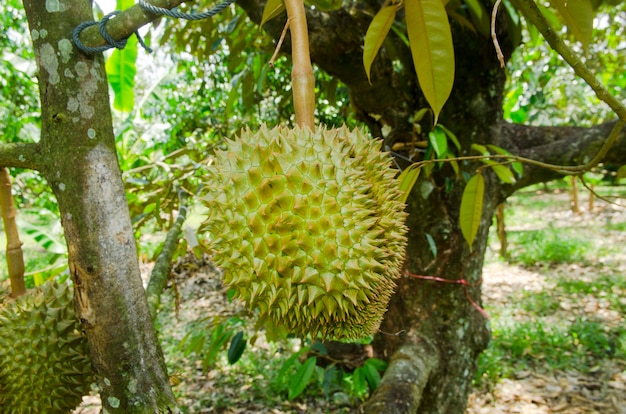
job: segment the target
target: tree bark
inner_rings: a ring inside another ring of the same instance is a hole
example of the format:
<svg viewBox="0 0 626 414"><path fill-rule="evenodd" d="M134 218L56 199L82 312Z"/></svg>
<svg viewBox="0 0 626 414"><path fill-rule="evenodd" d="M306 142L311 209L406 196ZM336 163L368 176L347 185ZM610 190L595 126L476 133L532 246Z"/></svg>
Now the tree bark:
<svg viewBox="0 0 626 414"><path fill-rule="evenodd" d="M462 173L457 175L449 165L434 167L430 175L422 173L407 202L409 211L409 242L407 250L406 274L399 282L374 345L376 353L392 360L381 385L364 407L365 413L463 413L476 369L477 356L487 347L490 337L488 322L480 306L482 269L489 227L496 207L519 188L559 177L556 172L525 165L524 175L512 185L503 185L491 171L485 172L486 186L480 229L471 250L465 241L459 228L459 208L465 181L462 174L474 175L479 163L459 163ZM427 105L418 85L408 47L392 32L372 65L372 83L368 82L362 64L363 38L373 15L379 10L381 2L361 1L329 13L307 10L312 60L319 67L342 81L350 88L351 100L359 118L368 124L374 136L383 137L387 146L427 139L412 122L411 115ZM455 133L461 144L460 155L471 155L471 143L498 145L515 154L553 164L572 165L593 157L613 127L612 122L589 129L569 127L538 127L510 124L503 120L502 102L506 75L500 66L490 38L483 37L452 21L457 70L453 92L440 117L440 122ZM507 20L501 15L498 19L498 38L507 60L516 46L508 32ZM260 22L263 3L259 0L241 0L237 2L254 22ZM621 138L608 157L626 161L625 139ZM277 19L264 24L265 29L277 39L284 22ZM420 122L421 131L429 132L432 120L427 117ZM491 10L491 1L481 1L487 10ZM427 236L435 242L436 251L429 246ZM282 49L289 53L288 38ZM428 279L419 276L436 276L438 280ZM402 167L409 164L398 158ZM384 135L385 126L391 131Z"/></svg>
<svg viewBox="0 0 626 414"><path fill-rule="evenodd" d="M68 248L70 274L74 284L76 310L88 339L93 366L98 379L104 412L135 413L175 412L176 407L163 358L152 322L140 276L136 248L115 146L104 61L102 55L84 56L71 43L72 30L81 22L92 20L91 2L82 1L48 1L24 0L37 61L42 115L41 139L35 152L32 146L24 147L38 157L36 164L51 186L57 199Z"/></svg>

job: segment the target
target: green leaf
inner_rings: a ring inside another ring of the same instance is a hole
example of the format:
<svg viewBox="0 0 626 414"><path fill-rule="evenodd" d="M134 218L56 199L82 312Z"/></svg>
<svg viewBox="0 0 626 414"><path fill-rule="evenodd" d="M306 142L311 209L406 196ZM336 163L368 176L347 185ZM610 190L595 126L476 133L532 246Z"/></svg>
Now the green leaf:
<svg viewBox="0 0 626 414"><path fill-rule="evenodd" d="M371 82L370 75L371 66L393 23L399 6L395 5L383 7L375 16L369 26L365 36L363 56L363 62L368 80Z"/></svg>
<svg viewBox="0 0 626 414"><path fill-rule="evenodd" d="M593 24L594 14L590 0L551 0L551 4L556 8L570 31L577 40L581 42L586 51L591 42L593 29Z"/></svg>
<svg viewBox="0 0 626 414"><path fill-rule="evenodd" d="M510 152L504 149L494 145L488 143L487 147L494 152L500 155L512 155ZM518 177L521 177L523 174L523 166L521 162L512 162L511 165L512 169L517 173Z"/></svg>
<svg viewBox="0 0 626 414"><path fill-rule="evenodd" d="M283 0L268 0L263 11L262 19L259 27L259 31L265 23L270 20L280 15L285 11L285 6Z"/></svg>
<svg viewBox="0 0 626 414"><path fill-rule="evenodd" d="M444 131L444 132L448 138L449 139L453 142L456 148L460 151L461 149L460 143L457 138L455 134L445 127L444 125L439 124L434 128L438 128Z"/></svg>
<svg viewBox="0 0 626 414"><path fill-rule="evenodd" d="M137 40L135 36L131 36L123 49L115 49L107 61L106 66L107 78L114 92L114 101L113 105L115 109L125 112L131 112L134 106L134 82L136 71L137 47Z"/></svg>
<svg viewBox="0 0 626 414"><path fill-rule="evenodd" d="M442 129L436 128L429 132L429 141L437 156L437 158L441 159L445 158L448 151L447 139L445 133Z"/></svg>
<svg viewBox="0 0 626 414"><path fill-rule="evenodd" d="M302 366L301 365L296 374L292 380L289 384L288 395L288 399L291 400L295 398L301 394L304 390L311 379L315 369L317 358L314 356L308 358Z"/></svg>
<svg viewBox="0 0 626 414"><path fill-rule="evenodd" d="M477 0L465 0L465 4L467 5L471 19L475 28L482 36L486 37L490 37L490 27L491 29L490 15L485 9L481 2Z"/></svg>
<svg viewBox="0 0 626 414"><path fill-rule="evenodd" d="M451 32L446 11L441 0L405 0L407 29L414 63L420 86L434 113L434 123L436 124L440 113L451 92L454 80L455 64Z"/></svg>
<svg viewBox="0 0 626 414"><path fill-rule="evenodd" d="M230 346L228 352L228 361L231 365L237 362L241 357L247 345L247 341L244 337L244 331L240 331L232 338Z"/></svg>
<svg viewBox="0 0 626 414"><path fill-rule="evenodd" d="M377 358L370 358L368 359L367 359L366 363L372 366L378 370L380 372L384 372L387 368L388 364L384 360Z"/></svg>
<svg viewBox="0 0 626 414"><path fill-rule="evenodd" d="M483 175L479 173L471 178L467 184L463 192L460 210L460 225L462 233L471 250L475 238L479 227L482 213L484 193L484 179Z"/></svg>
<svg viewBox="0 0 626 414"><path fill-rule="evenodd" d="M412 164L403 171L398 178L399 186L400 190L402 193L401 202L406 203L406 201L419 176L421 170L421 166L416 166L416 164Z"/></svg>
<svg viewBox="0 0 626 414"><path fill-rule="evenodd" d="M369 360L364 363L363 368L365 378L369 384L372 391L377 389L381 381L381 377L378 371L374 365L369 363L368 364Z"/></svg>
<svg viewBox="0 0 626 414"><path fill-rule="evenodd" d="M483 155L490 155L490 153L487 149L486 146L479 144L472 144L470 148L478 152Z"/></svg>
<svg viewBox="0 0 626 414"><path fill-rule="evenodd" d="M425 233L425 236L426 238L431 252L436 259L437 256L437 247L435 242L433 238L429 233Z"/></svg>
<svg viewBox="0 0 626 414"><path fill-rule="evenodd" d="M449 151L448 151L447 155L447 159L451 161L448 162L453 169L457 177L459 176L460 172L458 163L456 159L455 160L456 156L453 152Z"/></svg>
<svg viewBox="0 0 626 414"><path fill-rule="evenodd" d="M492 160L480 160L484 163L490 166L496 174L501 181L508 184L512 184L516 181L514 176L510 169L503 165Z"/></svg>
<svg viewBox="0 0 626 414"><path fill-rule="evenodd" d="M364 372L364 366L356 368L353 372L352 378L353 386L353 390L356 395L360 397L364 397L368 390L367 384Z"/></svg>

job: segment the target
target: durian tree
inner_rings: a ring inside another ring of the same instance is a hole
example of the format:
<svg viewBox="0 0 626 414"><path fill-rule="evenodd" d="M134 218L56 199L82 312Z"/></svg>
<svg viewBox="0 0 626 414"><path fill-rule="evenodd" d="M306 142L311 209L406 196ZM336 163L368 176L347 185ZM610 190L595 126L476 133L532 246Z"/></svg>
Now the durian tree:
<svg viewBox="0 0 626 414"><path fill-rule="evenodd" d="M46 178L58 201L66 237L78 318L87 335L93 365L106 412L174 412L176 407L140 280L133 234L114 144L105 71L101 54L85 55L73 47L70 34L79 23L92 20L91 4L81 0L24 1L37 62L42 114L42 133L38 144L0 144L0 166L37 169ZM458 141L457 157L474 154L472 144L489 145L545 164L576 165L594 157L613 129L615 121L591 127L540 127L508 123L503 120L503 93L506 77L489 36L488 12L493 8L489 0L445 2L454 50L454 65L442 67L455 82L447 98L427 91L423 77L418 83L413 57L416 46L409 48L403 26L403 14L439 0L426 0L404 4L362 1L341 3L316 2L306 9L311 60L321 69L348 85L356 116L368 126L373 137L383 138L383 148L394 148L400 168L407 168L437 121ZM489 342L488 322L480 310L480 281L489 225L496 206L519 188L560 176L564 171L526 164L522 175L507 181L490 169L483 171L484 195L472 244L463 235L460 216L464 190L482 162L461 160L455 163L430 164L429 173L421 172L407 200L408 243L405 266L374 342L378 353L391 361L382 383L364 410L371 413L463 413L478 355ZM384 5L388 24L395 27L365 71L363 45L369 25ZM156 17L136 6L108 23L107 30L117 39L125 38ZM519 29L513 15L500 10L495 33L506 61L519 44ZM265 3L258 0L241 0L236 3L254 23L261 23ZM604 159L621 164L626 158L621 134ZM281 17L265 22L264 30L278 40L286 20ZM80 39L92 46L104 44L96 27L85 30ZM181 1L154 1L157 6L174 7ZM534 3L528 0L517 0L513 6ZM286 54L290 51L290 38L284 44ZM568 2L589 4L585 0Z"/></svg>
<svg viewBox="0 0 626 414"><path fill-rule="evenodd" d="M45 178L56 197L68 247L69 272L74 286L74 303L81 330L86 333L92 366L100 389L104 412L137 413L175 412L176 405L148 306L140 275L135 241L115 146L107 80L102 53L91 55L79 52L72 43L72 32L80 23L93 21L92 3L87 1L27 1L23 2L36 59L41 113L41 135L38 142L0 144L0 165L37 170ZM30 409L18 407L0 408L1 412L55 412L49 408L38 409L31 405ZM39 394L56 395L57 390L36 389ZM24 393L20 403L27 404L28 393Z"/></svg>
<svg viewBox="0 0 626 414"><path fill-rule="evenodd" d="M454 64L443 68L453 74L454 85L436 121L453 133L458 141L455 156L480 155L475 145L488 146L540 162L524 165L522 175L504 180L495 170L483 172L484 190L472 244L462 232L461 207L465 188L483 164L479 161L461 161L431 168L429 173L421 172L407 201L409 231L405 277L401 277L374 342L377 353L391 360L380 386L364 407L365 413L463 413L466 405L479 353L487 347L490 336L488 319L480 310L482 269L489 227L497 206L518 189L562 176L564 169L544 167L582 165L594 158L610 135L616 141L603 159L621 166L626 158L626 142L615 121L603 123L587 128L571 126L539 126L509 123L503 119L503 98L507 76L490 35L490 18L493 1L445 1L453 42ZM386 148L398 148L400 166L405 168L410 164L402 160L417 153L420 143L432 141L428 133L433 130L433 117L422 117L423 109L436 106L416 74L414 48L429 47L423 44L408 46L403 24L408 21L409 1L404 1L404 8L393 2L347 2L331 5L313 1L317 7L307 9L311 56L317 66L349 86L351 101L359 119L368 125L373 136L384 137ZM495 33L505 63L520 44L520 29L510 10L528 10L534 1L512 1L498 12ZM389 26L397 26L385 40L367 73L364 67L364 40L373 17L383 12L386 5L399 11L385 15ZM240 0L238 4L254 22L262 23L264 1ZM588 26L591 22L591 2L570 2L590 12L584 15L573 13ZM264 29L277 39L285 22L264 22ZM619 99L612 99L612 107L623 122L626 115ZM431 142L431 151L425 154L433 159L438 155ZM456 145L450 138L450 148Z"/></svg>

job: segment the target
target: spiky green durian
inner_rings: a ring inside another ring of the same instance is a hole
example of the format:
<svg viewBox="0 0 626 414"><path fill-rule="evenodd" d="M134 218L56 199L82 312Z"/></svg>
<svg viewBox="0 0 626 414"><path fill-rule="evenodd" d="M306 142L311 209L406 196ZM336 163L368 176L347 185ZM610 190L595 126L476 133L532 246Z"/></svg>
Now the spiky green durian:
<svg viewBox="0 0 626 414"><path fill-rule="evenodd" d="M206 199L210 212L206 224L214 251L214 261L224 269L224 282L253 309L258 309L261 318L298 335L312 334L330 338L355 338L369 335L378 329L400 271L406 244L405 215L389 154L380 151L381 142L369 139L361 130L319 128L315 130L261 127L259 131L247 130L234 140L227 141L228 150L217 153L210 172L209 194Z"/></svg>
<svg viewBox="0 0 626 414"><path fill-rule="evenodd" d="M38 288L32 289L22 296L4 305L0 310L0 413L67 413L81 402L82 396L88 394L93 377L86 339L82 334L80 326L75 316L72 291L67 285L48 282Z"/></svg>

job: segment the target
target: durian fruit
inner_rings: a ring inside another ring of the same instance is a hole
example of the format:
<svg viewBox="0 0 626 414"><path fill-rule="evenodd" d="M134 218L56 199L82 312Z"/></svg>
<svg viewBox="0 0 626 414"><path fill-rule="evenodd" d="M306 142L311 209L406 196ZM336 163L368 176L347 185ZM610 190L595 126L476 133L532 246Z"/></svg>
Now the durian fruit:
<svg viewBox="0 0 626 414"><path fill-rule="evenodd" d="M206 202L210 211L206 223L215 262L224 269L224 283L252 309L258 309L260 319L297 335L320 335L325 338L343 339L365 337L378 329L400 271L404 256L406 241L405 214L389 153L380 152L381 142L369 139L361 130L317 128L314 132L308 129L278 127L270 130L264 126L258 131L245 130L237 139L227 141L227 150L218 152L211 167Z"/></svg>
<svg viewBox="0 0 626 414"><path fill-rule="evenodd" d="M66 413L78 406L83 396L89 393L93 377L86 339L81 332L81 328L75 316L72 289L66 285L48 282L43 285L30 291L0 308L0 412L4 414L17 413Z"/></svg>

